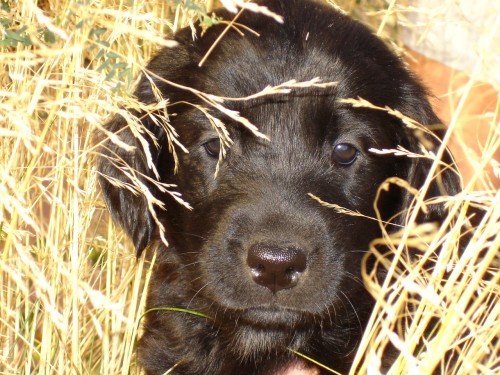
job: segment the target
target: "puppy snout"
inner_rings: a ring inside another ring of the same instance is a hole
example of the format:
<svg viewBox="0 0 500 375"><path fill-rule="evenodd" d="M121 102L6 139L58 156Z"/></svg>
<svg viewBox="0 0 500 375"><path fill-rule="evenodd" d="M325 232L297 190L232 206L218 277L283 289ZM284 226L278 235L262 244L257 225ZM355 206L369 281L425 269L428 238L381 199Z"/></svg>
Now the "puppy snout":
<svg viewBox="0 0 500 375"><path fill-rule="evenodd" d="M247 264L251 271L254 282L268 288L274 293L284 289L288 289L293 287L297 284L307 265L307 259L305 253L299 248L292 246L279 246L263 243L259 243L250 247L247 257Z"/></svg>

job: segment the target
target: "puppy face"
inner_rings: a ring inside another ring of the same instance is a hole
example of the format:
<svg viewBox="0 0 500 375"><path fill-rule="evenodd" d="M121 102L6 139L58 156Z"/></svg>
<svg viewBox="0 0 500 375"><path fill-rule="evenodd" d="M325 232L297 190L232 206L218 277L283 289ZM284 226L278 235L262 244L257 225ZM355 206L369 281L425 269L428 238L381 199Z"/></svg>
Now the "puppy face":
<svg viewBox="0 0 500 375"><path fill-rule="evenodd" d="M335 108L335 103L317 93L307 93L302 95L277 98L260 103L247 103L237 109L270 137L271 141L260 140L235 124L230 126L233 143L214 178L218 155L217 136L207 119L192 111L182 114L173 122L190 153L180 156L179 173L170 177L193 207L193 211L171 206L168 210L176 219L169 222L170 242L179 253L196 295L195 300L209 307L210 314L232 322L238 321L236 336L238 347L251 348L256 332L277 328L283 331L279 340L284 347L300 337L300 333L318 320L338 321L333 315L340 313L344 328L348 324L359 331L358 312L349 304L365 291L359 278L361 261L370 240L379 235L377 221L339 213L321 206L307 194L313 194L342 207L374 217L373 202L378 186L388 177L397 175L398 161L379 157L369 152L369 148L389 148L396 144L395 128L388 118L384 124L390 131L380 127L377 117L369 119L346 108L326 113L325 108ZM266 346L275 345L278 338L275 334ZM400 207L401 202L392 201L390 208ZM388 217L395 213L392 209L385 213ZM319 115L314 108L322 108Z"/></svg>
<svg viewBox="0 0 500 375"><path fill-rule="evenodd" d="M259 37L228 31L202 68L196 65L224 28L215 26L194 42L188 29L177 34L178 48L163 50L147 65L152 77L141 79L136 95L145 103L154 102L151 79L169 101L170 122L188 152L179 152L177 173L162 127L144 115L143 125L158 138L160 147L150 146L162 182L173 184L194 209L188 210L157 190L155 194L167 208L156 213L166 230L169 247L159 249L158 262L149 292L148 307L179 307L195 310L211 317L210 323L188 316L156 312L148 316L140 346L140 359L150 373L161 372L180 362L179 373L273 373L290 361L287 347L307 353L340 370L346 369L373 304L360 279L361 262L370 241L381 235L377 221L323 207L309 195L369 217L375 217L374 200L381 182L394 176L406 179L417 187L425 177L428 165L421 161L375 154L371 149L394 149L399 145L410 151L419 152L418 138L396 118L383 111L354 107L341 100L361 97L375 105L396 109L425 125L438 123L421 87L404 68L399 60L363 26L331 9L310 1L268 1L265 5L285 17L283 25L254 14L244 13L239 21L259 33ZM200 106L207 104L187 90L177 88L169 81L222 97L241 98L290 80L306 81L319 76L323 82L336 82L336 86L295 89L289 94L265 96L249 100L227 100L224 105L249 120L271 140L260 139L241 124L212 108L206 109L226 125L232 144L222 159L218 133ZM155 224L143 198L115 188L102 178L103 191L112 214L133 239L139 252L155 237ZM138 142L128 129L121 116L108 125L136 150L127 153L108 142L106 154L120 157L145 176L152 176ZM391 220L410 203L404 192L391 188L376 204L384 220ZM443 186L453 193L457 186L457 178L447 171L443 178L444 184L431 187L429 195L438 194ZM99 166L102 174L126 181L124 174L105 158ZM439 218L443 208L433 207L423 220Z"/></svg>

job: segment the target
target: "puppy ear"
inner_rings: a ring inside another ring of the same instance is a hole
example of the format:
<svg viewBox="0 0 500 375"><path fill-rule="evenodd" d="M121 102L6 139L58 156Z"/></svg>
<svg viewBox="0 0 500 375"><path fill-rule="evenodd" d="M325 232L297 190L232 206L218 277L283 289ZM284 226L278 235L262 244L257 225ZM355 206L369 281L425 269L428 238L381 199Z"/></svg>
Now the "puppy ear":
<svg viewBox="0 0 500 375"><path fill-rule="evenodd" d="M107 139L102 142L100 161L98 167L100 174L100 183L105 201L113 218L125 231L132 240L139 256L152 239L157 229L162 239L164 227L158 228L160 218L156 216L153 206L164 208L165 188L160 186L160 177L165 178L174 171L174 156L173 146L167 142L167 137L162 124L166 118L166 113L162 109L151 111L148 107L129 112L128 118L118 115L106 125ZM139 102L145 105L155 104L166 98L171 102L192 102L192 96L188 90L178 89L166 82L163 78L176 82L198 55L194 50L198 44L192 44L190 28L180 30L175 39L180 43L176 48L165 47L149 63L146 70L141 77L135 91L135 95ZM182 82L189 80L183 76ZM164 143L168 143L168 147L163 147ZM173 195L178 202L179 198Z"/></svg>
<svg viewBox="0 0 500 375"><path fill-rule="evenodd" d="M98 163L99 179L104 199L114 221L118 223L132 240L139 257L151 240L156 228L156 224L151 212L152 206L148 201L146 194L150 197L155 197L155 186L150 182L155 179L143 146L137 136L133 133L126 120L121 115L116 115L114 119L106 125L107 137L100 148L100 158ZM149 141L150 160L156 161L158 155L158 149Z"/></svg>
<svg viewBox="0 0 500 375"><path fill-rule="evenodd" d="M409 95L403 113L423 126L423 129L415 128L407 128L409 144L409 150L418 154L437 155L442 144L442 140L446 133L446 128L433 111L424 91L417 87L413 95ZM433 168L433 163L438 163L429 186L423 199L427 200L433 198L441 196L454 195L461 191L461 180L450 152L447 148L438 162L430 158L413 158L410 164L407 179L410 185L418 189L423 187ZM441 221L446 217L447 212L443 204L431 204L427 206L427 211L418 218L418 222Z"/></svg>

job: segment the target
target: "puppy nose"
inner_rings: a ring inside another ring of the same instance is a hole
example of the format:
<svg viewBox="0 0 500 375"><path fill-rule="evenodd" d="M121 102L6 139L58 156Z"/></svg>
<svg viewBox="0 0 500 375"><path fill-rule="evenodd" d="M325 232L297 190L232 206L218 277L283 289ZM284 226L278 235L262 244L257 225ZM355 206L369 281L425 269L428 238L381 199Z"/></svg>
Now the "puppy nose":
<svg viewBox="0 0 500 375"><path fill-rule="evenodd" d="M251 271L254 282L268 288L274 293L278 292L279 290L292 288L297 284L300 277L306 268L306 256L301 249L291 246L283 247L259 243L250 247L247 257L247 264Z"/></svg>

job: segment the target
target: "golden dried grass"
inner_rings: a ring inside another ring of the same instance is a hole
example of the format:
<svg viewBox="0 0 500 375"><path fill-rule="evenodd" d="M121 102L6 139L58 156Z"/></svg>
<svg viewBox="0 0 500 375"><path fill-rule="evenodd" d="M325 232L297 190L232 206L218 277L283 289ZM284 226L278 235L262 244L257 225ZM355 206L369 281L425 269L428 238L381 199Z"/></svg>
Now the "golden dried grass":
<svg viewBox="0 0 500 375"><path fill-rule="evenodd" d="M97 147L93 136L114 113L139 105L130 95L134 79L158 47L170 44L162 38L166 33L190 23L197 11L164 1L146 2L43 0L30 0L14 3L1 0L0 5L0 238L0 374L136 373L134 347L149 274L149 264L137 259L130 244L111 222L98 193L94 163ZM365 281L379 302L359 353L355 373L376 373L380 353L389 341L403 351L390 373L427 373L443 360L445 349L456 346L458 362L445 371L450 374L491 373L498 370L500 313L498 273L499 223L499 195L495 185L481 172L491 165L498 171L498 164L494 159L499 144L498 113L499 102L497 97L495 113L480 115L491 125L487 140L482 146L473 175L461 195L446 199L453 216L440 228L430 225L414 226L410 215L407 230L384 238L384 245L389 244L390 258L374 242L371 255L378 258L378 266L389 269L389 276L384 282L367 273ZM370 23L383 36L394 36L398 18L406 9L393 1L389 5L384 1L337 1L343 8ZM465 209L469 204L484 207L486 212L463 255L459 258L457 246L462 227L469 225ZM415 349L430 318L436 316L443 322L436 329L436 335L415 354ZM460 118L460 104L450 125L450 136ZM464 84L461 98L465 101L470 93L471 80ZM407 257L407 246L420 250L416 258ZM430 259L436 264L432 271L425 267ZM196 1L201 5L212 6L211 1ZM426 203L417 199L416 209ZM483 190L476 191L479 180Z"/></svg>

